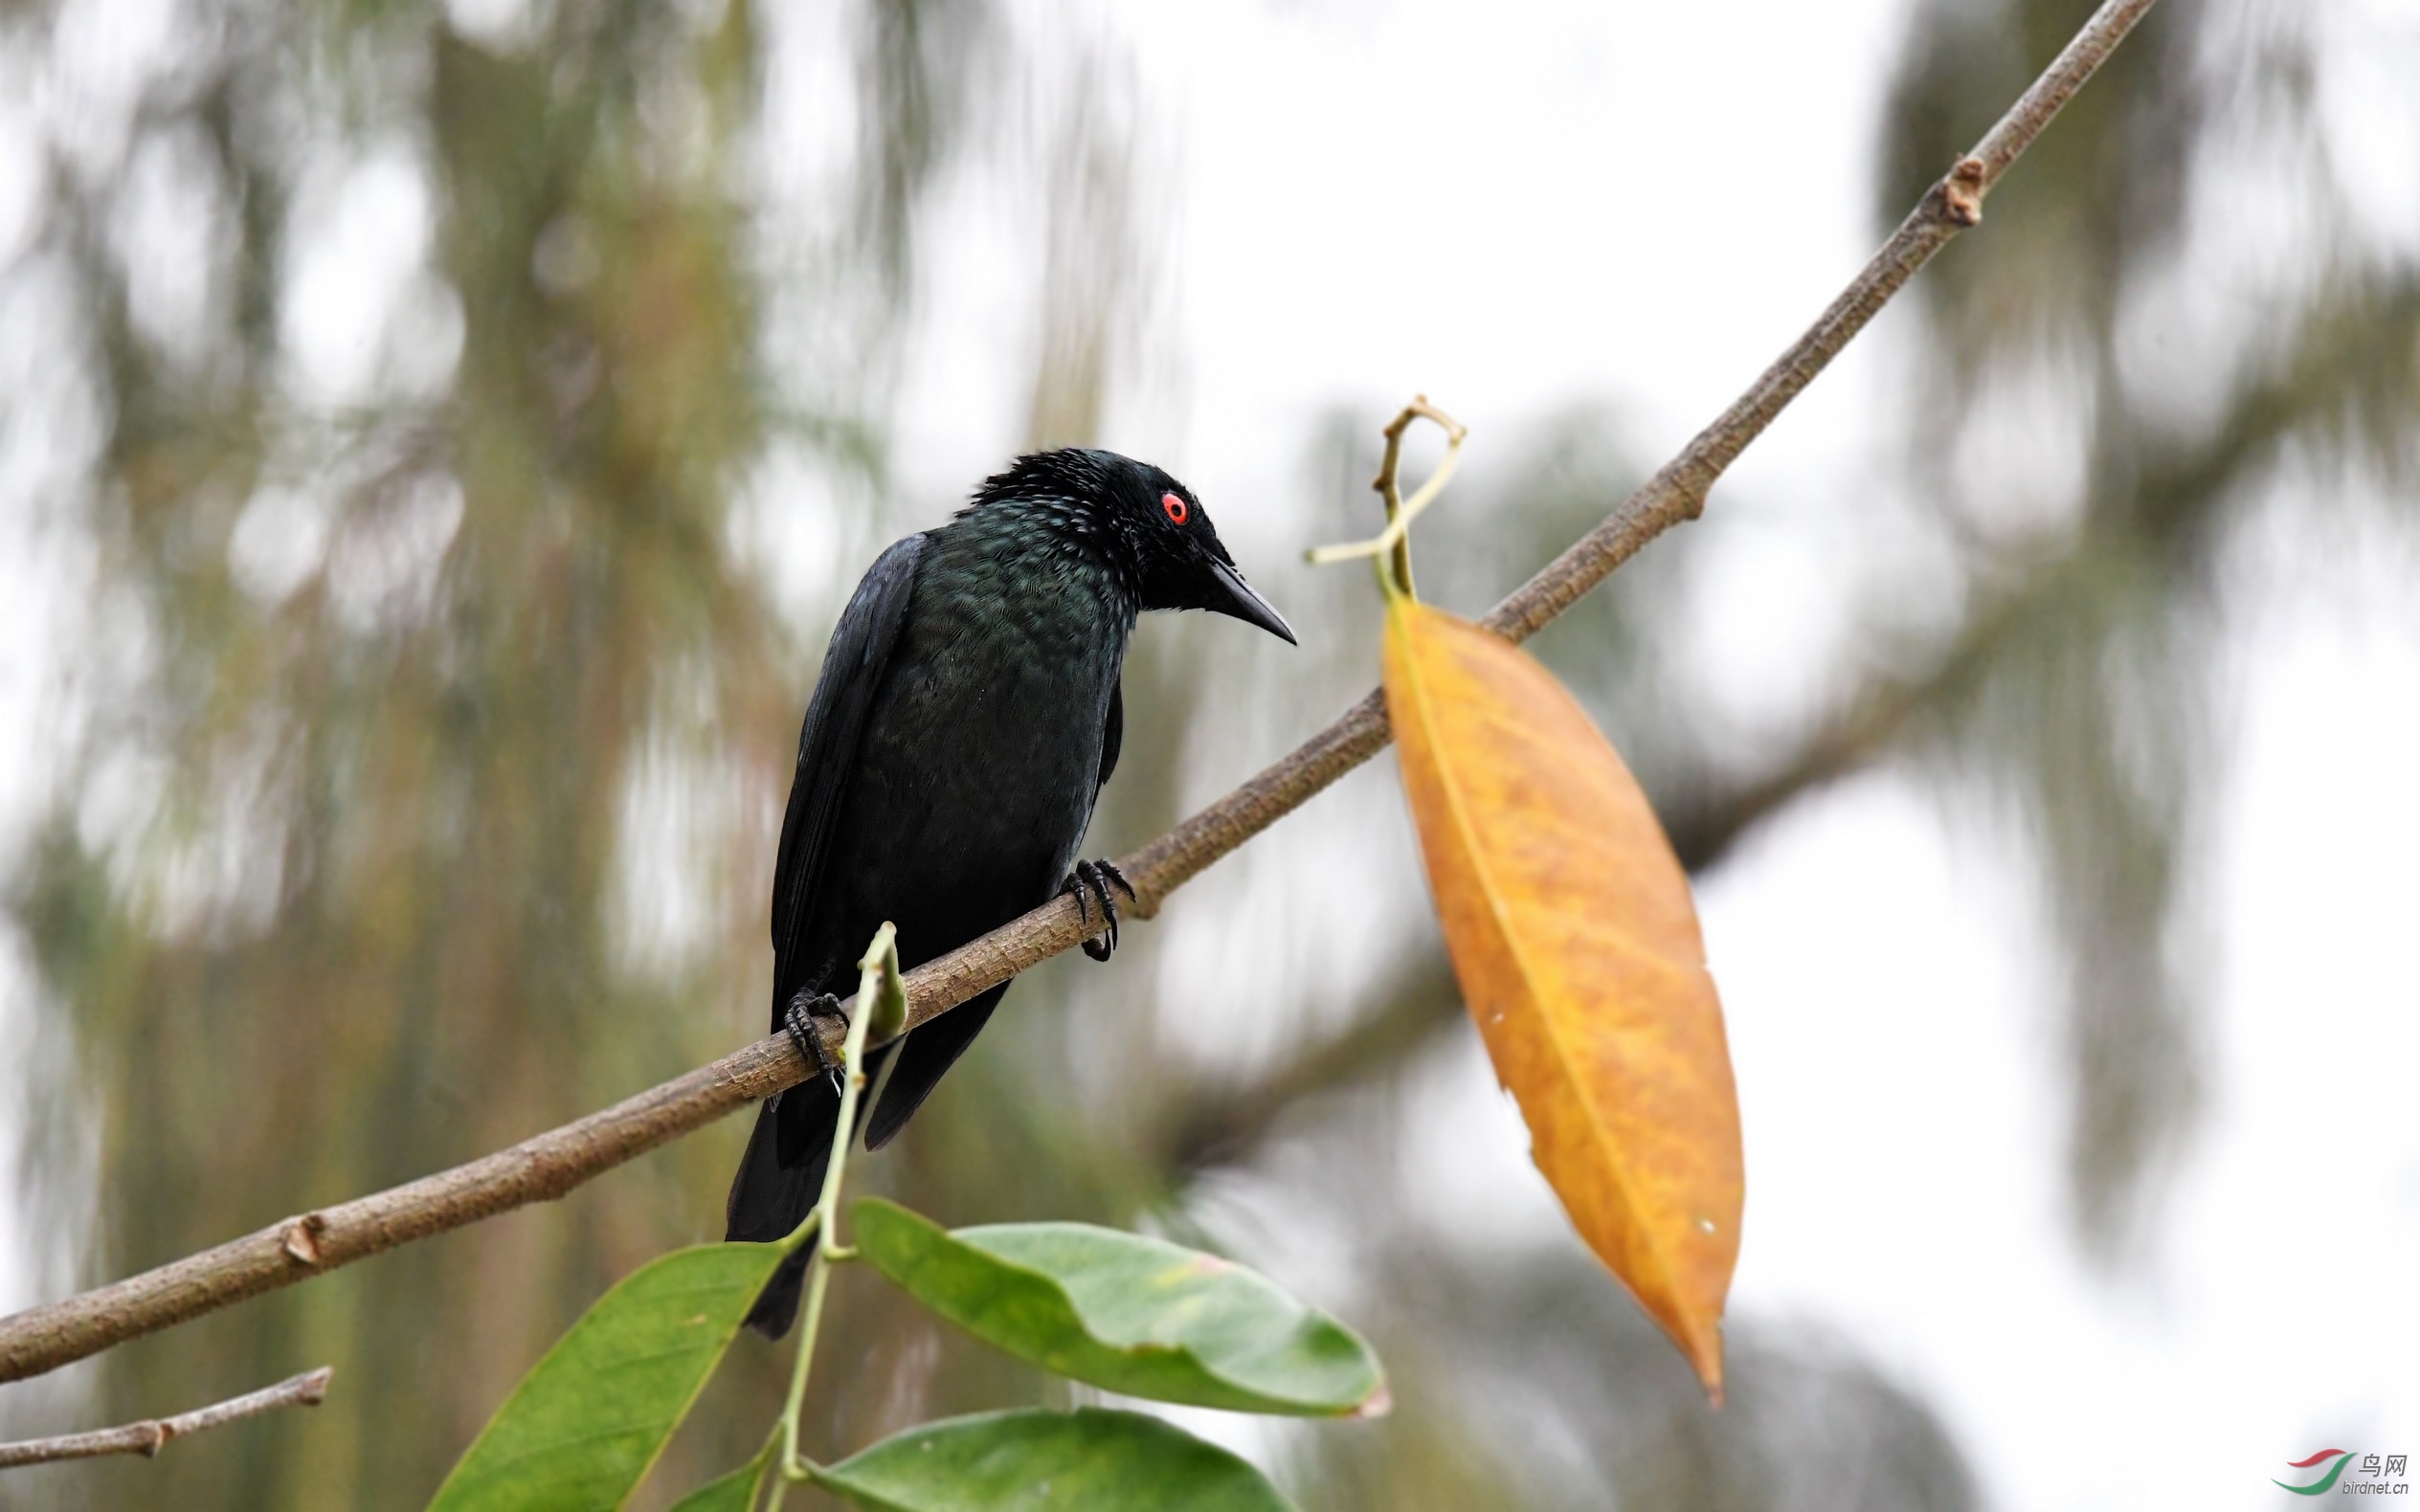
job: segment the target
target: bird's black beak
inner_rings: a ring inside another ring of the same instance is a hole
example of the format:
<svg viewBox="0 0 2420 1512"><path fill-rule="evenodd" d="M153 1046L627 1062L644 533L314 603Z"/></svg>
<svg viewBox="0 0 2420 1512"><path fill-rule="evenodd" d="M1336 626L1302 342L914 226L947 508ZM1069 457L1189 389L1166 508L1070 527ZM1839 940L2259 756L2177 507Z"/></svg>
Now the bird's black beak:
<svg viewBox="0 0 2420 1512"><path fill-rule="evenodd" d="M1216 586L1202 607L1216 612L1226 614L1256 626L1292 644L1298 644L1296 637L1282 615L1245 582L1233 566L1210 556L1206 563Z"/></svg>

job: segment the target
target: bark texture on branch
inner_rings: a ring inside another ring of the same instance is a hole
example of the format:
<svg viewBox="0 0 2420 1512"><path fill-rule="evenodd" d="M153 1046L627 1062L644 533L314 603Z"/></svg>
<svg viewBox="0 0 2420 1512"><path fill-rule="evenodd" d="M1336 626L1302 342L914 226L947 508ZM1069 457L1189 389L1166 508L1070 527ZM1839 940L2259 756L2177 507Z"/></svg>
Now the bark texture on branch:
<svg viewBox="0 0 2420 1512"><path fill-rule="evenodd" d="M804 1078L811 1069L785 1037L775 1036L524 1144L406 1185L291 1220L101 1288L0 1319L0 1381L22 1379L341 1264L565 1192L621 1163ZM1979 219L1987 191L2148 11L2155 0L2106 0L2063 52L1963 160L1931 189L1833 303L1744 393L1647 482L1482 620L1486 627L1517 642L1538 631L1664 530L1699 515L1714 481L1940 248ZM1130 912L1148 920L1174 891L1376 754L1390 739L1380 696L1375 691L1288 756L1118 863L1138 894ZM1064 896L907 975L909 1029L1076 945L1086 932L1074 899Z"/></svg>
<svg viewBox="0 0 2420 1512"><path fill-rule="evenodd" d="M324 1367L257 1391L185 1413L106 1429L0 1445L0 1469L71 1459L127 1454L155 1456L171 1439L291 1406L315 1406L324 1401L333 1369Z"/></svg>

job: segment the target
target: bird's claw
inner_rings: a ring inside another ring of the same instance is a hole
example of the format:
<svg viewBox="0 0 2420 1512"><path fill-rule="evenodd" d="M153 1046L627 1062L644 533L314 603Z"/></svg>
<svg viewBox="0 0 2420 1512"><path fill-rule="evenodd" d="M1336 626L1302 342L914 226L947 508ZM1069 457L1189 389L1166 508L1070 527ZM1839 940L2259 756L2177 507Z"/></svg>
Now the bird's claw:
<svg viewBox="0 0 2420 1512"><path fill-rule="evenodd" d="M1097 903L1106 924L1099 932L1090 934L1082 942L1086 955L1096 961L1108 961L1119 943L1120 916L1113 889L1124 892L1131 901L1137 897L1134 889L1115 863L1105 860L1080 860L1060 890L1074 897L1079 905L1080 923L1090 925L1090 903Z"/></svg>
<svg viewBox="0 0 2420 1512"><path fill-rule="evenodd" d="M832 993L811 994L802 991L794 996L784 1012L784 1028L803 1057L818 1068L837 1093L841 1089L843 1069L840 1060L828 1050L818 1021L838 1019L844 1032L848 1022L837 997Z"/></svg>

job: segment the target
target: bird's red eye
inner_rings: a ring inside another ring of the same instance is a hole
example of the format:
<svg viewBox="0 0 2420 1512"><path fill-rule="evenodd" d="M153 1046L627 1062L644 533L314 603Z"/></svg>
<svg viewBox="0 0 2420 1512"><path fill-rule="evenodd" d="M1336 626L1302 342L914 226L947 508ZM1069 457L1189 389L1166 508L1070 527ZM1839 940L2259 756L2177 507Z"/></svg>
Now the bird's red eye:
<svg viewBox="0 0 2420 1512"><path fill-rule="evenodd" d="M1181 497L1174 493L1163 494L1161 503L1165 514L1172 523L1181 525L1186 523L1189 515L1189 506Z"/></svg>

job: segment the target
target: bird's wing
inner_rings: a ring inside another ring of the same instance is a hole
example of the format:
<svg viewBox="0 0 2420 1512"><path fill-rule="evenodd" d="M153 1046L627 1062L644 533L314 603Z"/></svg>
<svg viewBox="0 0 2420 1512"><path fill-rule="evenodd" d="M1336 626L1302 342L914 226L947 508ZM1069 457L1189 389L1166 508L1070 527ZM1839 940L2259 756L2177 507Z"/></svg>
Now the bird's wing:
<svg viewBox="0 0 2420 1512"><path fill-rule="evenodd" d="M818 966L795 959L808 945L809 923L835 822L854 768L867 715L905 619L926 538L915 534L891 545L865 574L836 627L801 727L796 768L783 821L771 910L771 929L775 960L773 1027L779 1030L788 994L805 984L792 981L793 974Z"/></svg>
<svg viewBox="0 0 2420 1512"><path fill-rule="evenodd" d="M1111 777L1121 754L1124 716L1121 679L1118 683L1114 683L1106 720L1095 796Z"/></svg>
<svg viewBox="0 0 2420 1512"><path fill-rule="evenodd" d="M985 1025L1012 983L1002 983L910 1031L891 1047L884 1047L896 1061L882 1080L879 1101L864 1121L866 1148L879 1149L897 1134Z"/></svg>

